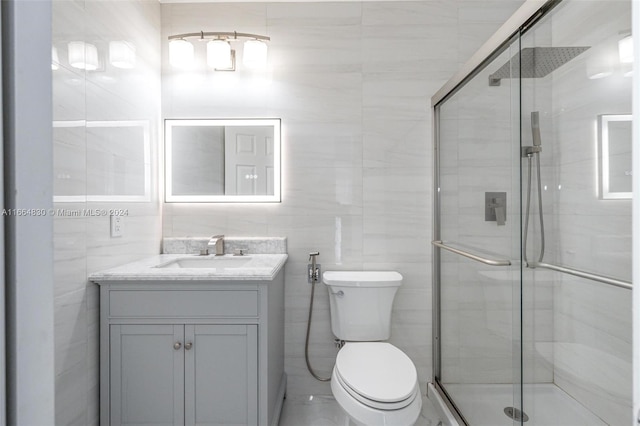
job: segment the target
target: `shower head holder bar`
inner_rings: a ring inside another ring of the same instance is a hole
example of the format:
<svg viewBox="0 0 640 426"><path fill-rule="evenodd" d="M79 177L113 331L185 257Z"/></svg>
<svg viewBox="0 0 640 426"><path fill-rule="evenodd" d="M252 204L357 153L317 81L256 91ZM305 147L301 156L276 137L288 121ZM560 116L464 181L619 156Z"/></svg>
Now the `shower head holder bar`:
<svg viewBox="0 0 640 426"><path fill-rule="evenodd" d="M522 158L526 158L530 157L535 153L539 153L543 150L541 146L523 146L525 147L521 147L521 156Z"/></svg>

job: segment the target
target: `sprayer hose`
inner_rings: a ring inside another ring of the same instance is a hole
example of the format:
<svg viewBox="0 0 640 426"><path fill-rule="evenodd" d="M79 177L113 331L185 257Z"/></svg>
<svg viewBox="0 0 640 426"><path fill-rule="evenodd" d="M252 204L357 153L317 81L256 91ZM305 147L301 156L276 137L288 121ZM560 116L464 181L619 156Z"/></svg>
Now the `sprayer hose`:
<svg viewBox="0 0 640 426"><path fill-rule="evenodd" d="M312 376L319 381L326 382L331 380L331 378L324 378L318 375L313 369L310 363L309 356L309 347L310 331L312 319L313 305L314 301L315 283L315 279L312 282L309 310L308 320L307 324L305 346L305 359L307 367Z"/></svg>
<svg viewBox="0 0 640 426"><path fill-rule="evenodd" d="M540 242L540 251L537 262L542 262L545 250L545 237L543 213L542 198L541 176L540 163L540 158L538 153L535 153L537 170L537 180L539 215L540 231L541 235ZM532 157L528 156L528 173L527 182L528 180L524 227L523 244L523 259L526 265L528 264L527 251L527 245L530 209L531 200L532 178Z"/></svg>

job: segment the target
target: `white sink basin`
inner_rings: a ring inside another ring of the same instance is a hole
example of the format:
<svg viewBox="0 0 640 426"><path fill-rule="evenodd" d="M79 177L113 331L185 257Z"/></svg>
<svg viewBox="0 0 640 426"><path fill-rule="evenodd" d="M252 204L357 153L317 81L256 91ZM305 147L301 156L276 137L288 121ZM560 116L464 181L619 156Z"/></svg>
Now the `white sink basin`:
<svg viewBox="0 0 640 426"><path fill-rule="evenodd" d="M197 268L215 269L222 268L241 268L246 266L251 260L251 256L243 256L231 257L223 256L219 257L211 256L205 256L201 257L188 257L176 259L161 265L157 265L156 268L186 268L190 269Z"/></svg>

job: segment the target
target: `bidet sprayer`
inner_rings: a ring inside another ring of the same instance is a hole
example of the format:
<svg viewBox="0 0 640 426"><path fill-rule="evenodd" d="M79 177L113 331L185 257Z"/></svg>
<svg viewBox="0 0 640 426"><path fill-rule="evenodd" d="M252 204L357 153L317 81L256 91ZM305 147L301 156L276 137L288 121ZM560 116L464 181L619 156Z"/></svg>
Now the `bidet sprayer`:
<svg viewBox="0 0 640 426"><path fill-rule="evenodd" d="M309 261L312 263L308 265L308 282L313 283L318 282L320 277L320 265L316 263L316 257L320 254L318 251L309 253Z"/></svg>

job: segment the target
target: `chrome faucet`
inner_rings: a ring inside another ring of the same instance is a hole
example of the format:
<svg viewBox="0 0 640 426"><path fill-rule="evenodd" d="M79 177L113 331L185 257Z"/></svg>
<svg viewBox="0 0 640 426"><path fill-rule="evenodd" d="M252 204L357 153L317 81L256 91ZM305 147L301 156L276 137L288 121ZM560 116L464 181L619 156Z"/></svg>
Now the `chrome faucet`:
<svg viewBox="0 0 640 426"><path fill-rule="evenodd" d="M211 237L210 241L209 241L207 246L209 254L214 254L217 256L224 255L224 235L216 235Z"/></svg>

